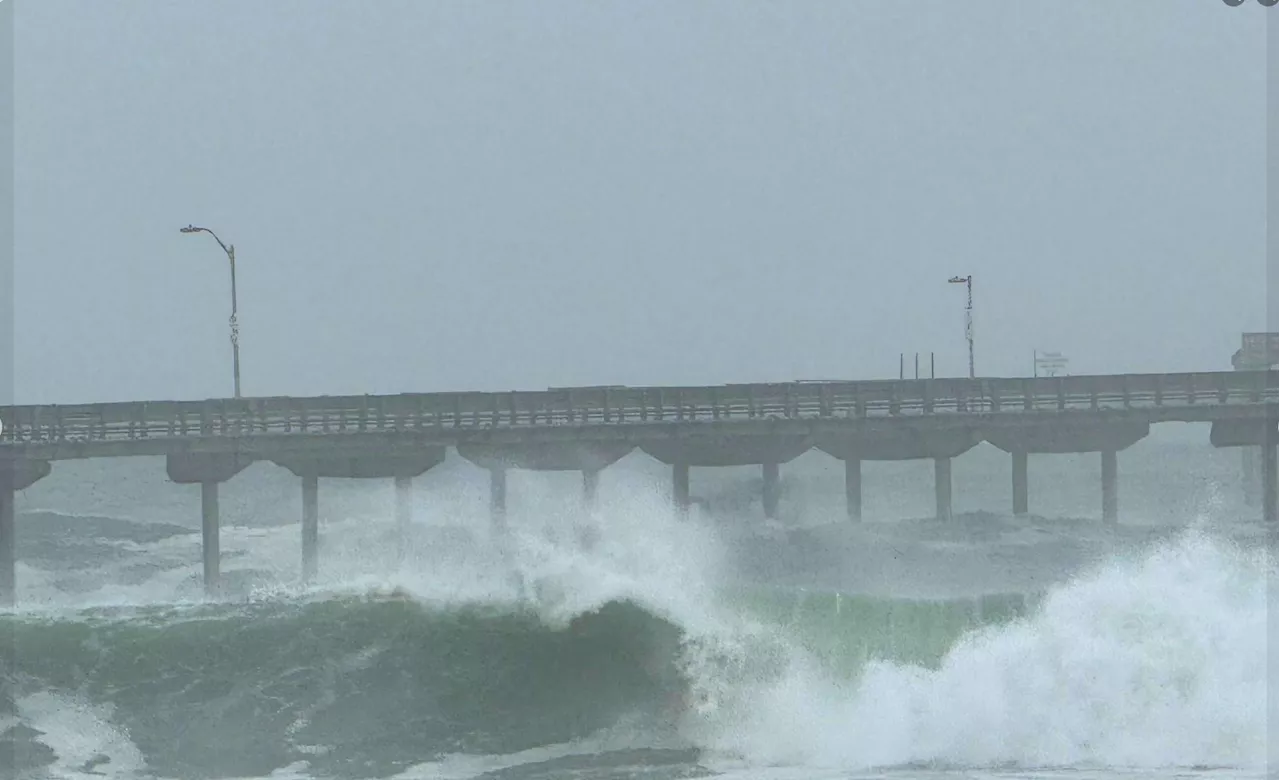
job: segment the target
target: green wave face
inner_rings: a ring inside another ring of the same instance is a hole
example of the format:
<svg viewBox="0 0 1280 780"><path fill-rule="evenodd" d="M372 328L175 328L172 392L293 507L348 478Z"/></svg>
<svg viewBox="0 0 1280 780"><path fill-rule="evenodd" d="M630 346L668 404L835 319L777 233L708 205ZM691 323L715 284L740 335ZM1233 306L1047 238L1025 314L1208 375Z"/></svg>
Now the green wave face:
<svg viewBox="0 0 1280 780"><path fill-rule="evenodd" d="M964 634L988 626L1000 625L1028 614L1037 599L1017 593L948 600L905 600L827 592L756 589L728 596L728 600L750 616L781 629L789 644L804 650L838 676L856 677L867 662L880 660L936 668L945 655Z"/></svg>
<svg viewBox="0 0 1280 780"><path fill-rule="evenodd" d="M314 771L351 777L381 776L444 753L507 753L582 737L611 724L626 712L659 711L669 703L679 680L661 669L673 660L651 655L679 643L675 627L628 603L612 603L560 630L547 629L535 616L478 609L431 611L408 601L355 601L147 612L119 620L102 614L87 619L42 621L5 618L0 629L13 638L4 663L15 672L19 695L53 687L113 706L112 723L126 731L156 773L170 777L259 776L298 760L308 760Z"/></svg>
<svg viewBox="0 0 1280 780"><path fill-rule="evenodd" d="M112 708L111 719L141 751L151 772L171 777L259 776L304 759L317 774L342 777L382 777L446 754L504 754L584 738L630 715L672 725L689 702L688 651L701 640L631 602L611 602L561 628L550 627L535 614L496 607L430 608L406 599L352 599L309 602L89 612L57 619L2 618L0 629L13 639L2 651L19 695L57 689ZM1019 595L936 602L917 602L821 593L758 589L727 594L727 606L792 648L801 648L836 675L853 679L869 659L934 666L965 631L1017 617L1027 608ZM748 654L767 666L778 643L767 643Z"/></svg>

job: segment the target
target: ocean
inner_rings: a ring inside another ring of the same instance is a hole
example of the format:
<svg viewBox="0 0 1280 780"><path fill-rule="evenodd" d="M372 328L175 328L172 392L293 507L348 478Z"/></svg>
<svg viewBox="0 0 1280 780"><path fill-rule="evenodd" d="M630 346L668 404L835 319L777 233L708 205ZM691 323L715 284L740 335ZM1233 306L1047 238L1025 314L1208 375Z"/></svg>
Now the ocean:
<svg viewBox="0 0 1280 780"><path fill-rule="evenodd" d="M731 780L897 778L904 780L1202 778L1274 778L1276 770L1276 541L1241 498L1239 452L1209 448L1205 435L1151 438L1120 454L1120 527L1102 526L1098 455L1031 457L1031 518L1011 518L1009 459L985 444L954 462L954 520L936 522L930 463L864 463L864 523L846 522L840 463L814 452L783 466L782 510L775 522L762 517L759 469L694 470L695 511L681 519L667 503L669 471L637 454L604 472L595 509L583 507L579 475L512 473L506 536L489 527L486 473L454 458L415 481L410 545L398 550L390 481L322 480L319 577L300 584L299 480L269 464L257 464L221 488L224 594L206 600L200 584L199 488L166 483L162 460L149 458L57 463L52 475L18 496L19 607L0 616L5 687L0 698L0 776L26 780L364 779L723 778Z"/></svg>

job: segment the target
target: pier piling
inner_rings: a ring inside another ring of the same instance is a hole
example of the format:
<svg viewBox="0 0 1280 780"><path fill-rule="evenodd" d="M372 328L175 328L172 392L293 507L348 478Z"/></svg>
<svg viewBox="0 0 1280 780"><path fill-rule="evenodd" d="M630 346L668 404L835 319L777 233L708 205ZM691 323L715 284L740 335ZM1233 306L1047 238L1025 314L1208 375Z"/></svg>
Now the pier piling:
<svg viewBox="0 0 1280 780"><path fill-rule="evenodd" d="M0 607L13 607L16 599L16 571L15 496L14 473L11 469L0 468Z"/></svg>
<svg viewBox="0 0 1280 780"><path fill-rule="evenodd" d="M490 502L491 528L495 534L505 534L507 522L507 470L503 468L491 468L490 473Z"/></svg>
<svg viewBox="0 0 1280 780"><path fill-rule="evenodd" d="M398 475L394 477L395 495L395 515L397 534L397 551L398 559L403 562L408 555L412 522L412 477L407 475Z"/></svg>
<svg viewBox="0 0 1280 780"><path fill-rule="evenodd" d="M301 536L301 567L303 582L310 583L315 579L318 569L318 476L313 473L302 476L302 513Z"/></svg>
<svg viewBox="0 0 1280 780"><path fill-rule="evenodd" d="M1024 451L1015 451L1012 455L1012 487L1013 515L1022 516L1028 514L1029 508L1028 481L1028 453Z"/></svg>
<svg viewBox="0 0 1280 780"><path fill-rule="evenodd" d="M951 458L935 458L935 481L936 503L936 516L939 521L950 521L952 517L952 463Z"/></svg>
<svg viewBox="0 0 1280 780"><path fill-rule="evenodd" d="M776 519L779 503L780 466L775 462L767 462L762 465L763 485L762 503L765 517L769 519Z"/></svg>
<svg viewBox="0 0 1280 780"><path fill-rule="evenodd" d="M850 457L844 460L845 472L845 493L848 518L852 522L862 522L862 482L861 463L860 459Z"/></svg>
<svg viewBox="0 0 1280 780"><path fill-rule="evenodd" d="M218 481L203 481L201 485L202 513L202 540L203 580L204 590L207 597L215 597L220 591L220 541L218 487Z"/></svg>
<svg viewBox="0 0 1280 780"><path fill-rule="evenodd" d="M1102 500L1103 521L1108 524L1116 524L1118 520L1118 477L1117 454L1116 450L1104 450L1101 454Z"/></svg>
<svg viewBox="0 0 1280 780"><path fill-rule="evenodd" d="M673 478L673 501L679 514L687 513L690 502L690 468L688 464L677 463L672 466Z"/></svg>

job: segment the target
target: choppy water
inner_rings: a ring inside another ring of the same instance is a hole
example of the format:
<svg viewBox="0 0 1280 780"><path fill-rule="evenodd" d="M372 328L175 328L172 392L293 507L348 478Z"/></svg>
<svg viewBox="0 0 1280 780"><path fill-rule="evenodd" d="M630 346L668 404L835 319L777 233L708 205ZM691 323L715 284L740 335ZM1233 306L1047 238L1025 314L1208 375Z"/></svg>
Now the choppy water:
<svg viewBox="0 0 1280 780"><path fill-rule="evenodd" d="M617 474L590 517L561 495L564 485L513 493L512 538L492 540L474 483L419 502L412 549L400 562L388 508L366 482L323 487L321 579L308 588L297 585L298 531L288 521L295 481L259 475L223 533L227 596L211 604L199 595L199 534L144 464L82 464L96 479L40 485L20 519L20 609L0 617L7 704L0 775L27 778L609 778L1081 778L1274 776L1275 546L1249 541L1222 484L1232 464L1179 461L1184 517L1108 535L1087 522L1013 521L997 513L962 516L950 529L919 521L828 525L824 476L791 470L788 495L807 531L788 535L763 528L733 481L702 485L724 516L679 521L652 485ZM93 515L111 488L129 485L152 504ZM1171 488L1135 478L1126 484L1130 505L1163 505ZM1008 476L995 468L973 490L997 494ZM581 528L590 526L595 544L583 547Z"/></svg>

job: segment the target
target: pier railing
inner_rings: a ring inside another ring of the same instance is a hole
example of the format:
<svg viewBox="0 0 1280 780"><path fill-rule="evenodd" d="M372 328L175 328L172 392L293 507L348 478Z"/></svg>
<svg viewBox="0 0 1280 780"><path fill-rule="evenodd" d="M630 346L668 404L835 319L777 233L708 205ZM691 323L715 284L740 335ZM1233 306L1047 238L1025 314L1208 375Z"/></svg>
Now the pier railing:
<svg viewBox="0 0 1280 780"><path fill-rule="evenodd" d="M433 428L513 428L763 419L849 418L1002 413L1051 413L1064 411L1185 407L1199 405L1254 405L1277 402L1277 371L1216 372L997 379L943 379L853 382L806 382L695 387L604 387L526 391L226 399L0 407L0 446L31 442L124 441L137 439L426 430Z"/></svg>

